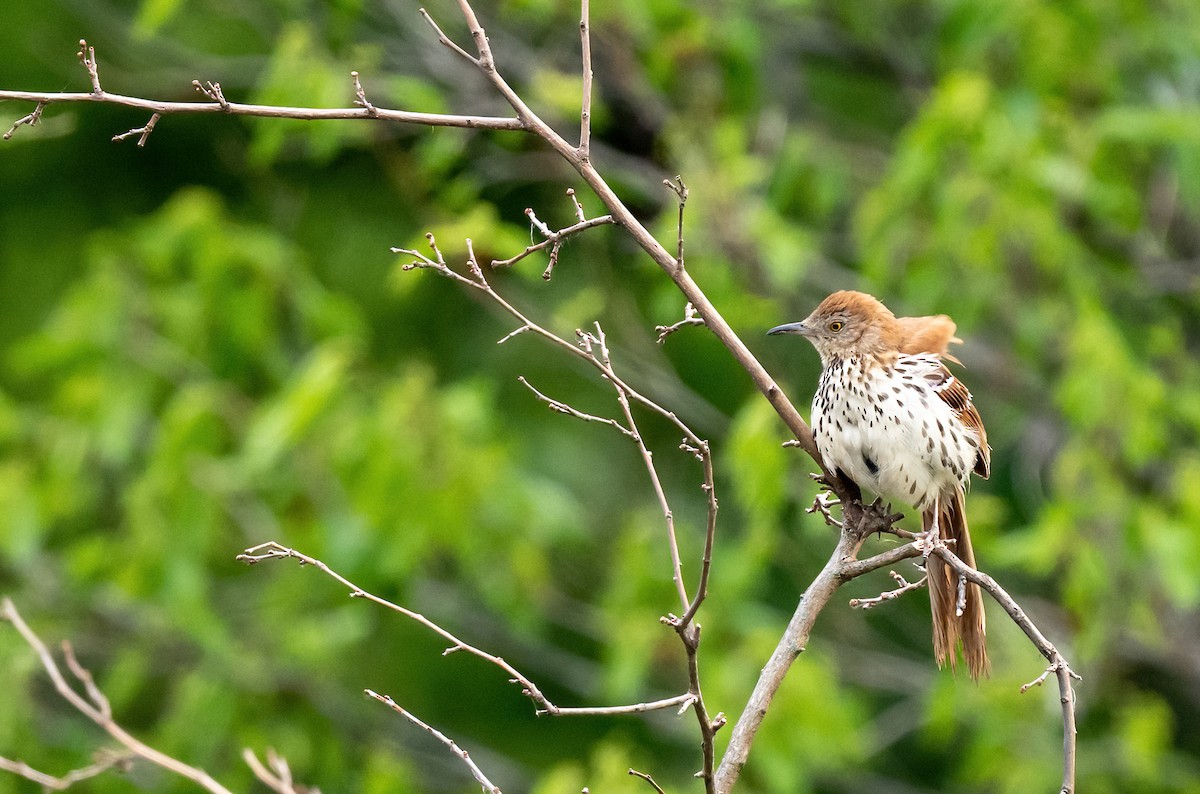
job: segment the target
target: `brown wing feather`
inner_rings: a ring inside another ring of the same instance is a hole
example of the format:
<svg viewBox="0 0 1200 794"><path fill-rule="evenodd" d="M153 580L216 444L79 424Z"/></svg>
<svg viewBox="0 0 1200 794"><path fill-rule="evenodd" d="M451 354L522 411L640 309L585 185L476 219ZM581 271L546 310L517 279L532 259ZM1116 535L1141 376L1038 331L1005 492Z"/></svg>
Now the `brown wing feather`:
<svg viewBox="0 0 1200 794"><path fill-rule="evenodd" d="M979 453L975 463L974 470L978 475L986 479L990 476L990 449L982 419L972 401L972 397L966 386L943 365L926 376L938 396L951 407L959 421L977 433L979 440Z"/></svg>

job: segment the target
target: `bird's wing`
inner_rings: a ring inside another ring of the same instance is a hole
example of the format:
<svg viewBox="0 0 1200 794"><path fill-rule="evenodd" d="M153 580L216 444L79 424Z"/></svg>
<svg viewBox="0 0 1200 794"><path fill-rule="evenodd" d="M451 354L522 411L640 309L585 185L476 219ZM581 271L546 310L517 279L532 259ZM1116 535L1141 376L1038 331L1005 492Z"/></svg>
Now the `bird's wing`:
<svg viewBox="0 0 1200 794"><path fill-rule="evenodd" d="M979 439L979 453L973 470L980 476L986 479L990 474L990 449L982 419L972 400L972 395L963 382L957 378L939 361L929 358L929 367L924 371L923 376L933 390L953 411L957 419L976 433Z"/></svg>

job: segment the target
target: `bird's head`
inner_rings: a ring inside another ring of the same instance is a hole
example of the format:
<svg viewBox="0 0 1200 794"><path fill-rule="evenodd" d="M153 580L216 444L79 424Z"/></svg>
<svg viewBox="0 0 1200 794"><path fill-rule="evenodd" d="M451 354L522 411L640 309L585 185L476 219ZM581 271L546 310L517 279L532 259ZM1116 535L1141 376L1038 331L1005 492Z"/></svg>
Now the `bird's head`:
<svg viewBox="0 0 1200 794"><path fill-rule="evenodd" d="M880 354L897 348L897 340L900 334L897 319L880 301L865 293L850 291L838 291L826 298L805 320L772 328L767 334L798 334L807 337L817 350L825 364L834 359Z"/></svg>

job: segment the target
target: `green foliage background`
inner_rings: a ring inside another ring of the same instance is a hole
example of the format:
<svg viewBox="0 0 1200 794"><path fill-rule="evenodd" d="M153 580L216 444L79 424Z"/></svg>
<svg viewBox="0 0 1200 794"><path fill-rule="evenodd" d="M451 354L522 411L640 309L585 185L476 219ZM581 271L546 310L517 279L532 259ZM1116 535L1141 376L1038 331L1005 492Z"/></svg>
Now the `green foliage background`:
<svg viewBox="0 0 1200 794"><path fill-rule="evenodd" d="M246 546L272 538L323 559L364 588L419 610L526 671L561 705L598 705L672 696L687 687L678 642L656 619L674 606L661 519L635 450L612 430L549 413L515 379L596 414L615 415L611 395L593 374L526 335L496 347L511 322L431 272L402 273L389 245L419 246L430 229L457 264L469 235L482 259L511 256L531 240L524 207L557 226L574 217L563 191L576 187L590 215L599 205L547 150L521 134L214 117L164 117L144 150L108 138L147 121L139 111L56 106L0 147L0 586L47 641L70 638L131 732L244 791L254 787L239 751L276 747L301 779L331 791L476 791L464 767L440 746L359 693L378 689L456 738L506 791L648 791L626 768L646 770L671 791L696 790L697 739L691 717L542 719L496 669L443 648L427 631L356 600L314 571L281 564L249 569L232 559ZM703 287L802 405L816 382L817 357L801 343L764 339L765 328L801 316L833 288L867 288L904 314L951 312L966 343L960 355L994 443L994 476L969 497L977 554L1079 670L1080 791L1200 792L1200 5L1109 0L693 3L675 0L594 3L597 94L595 162L664 241L674 240L674 204L660 179L681 173L689 185L687 263ZM1016 692L1044 663L998 608L990 614L995 674L979 686L932 665L926 600L916 595L862 615L844 602L890 586L883 573L849 586L826 613L767 719L741 786L757 792L1054 791L1061 745L1056 691ZM814 491L780 424L718 344L693 328L656 347L652 328L682 316L679 294L616 229L572 240L551 283L534 260L493 277L503 294L560 334L599 320L609 333L620 372L713 440L722 518L701 662L709 707L736 716L800 593L833 547L830 531L803 511ZM439 46L411 2L391 1L9 0L0 11L0 88L86 91L88 79L73 56L80 35L96 46L107 91L166 99L194 99L191 79L219 80L230 100L345 107L356 68L376 105L437 112L504 113L481 78ZM503 72L564 133L577 125L577 6L557 0L478 3ZM104 736L57 700L27 647L6 628L0 634L0 754L57 774L85 764ZM698 560L703 518L699 473L670 429L645 416L691 561ZM151 768L81 786L87 791L188 790ZM453 2L428 7L449 33L467 40ZM4 102L2 127L33 108ZM13 777L0 777L0 791L34 791Z"/></svg>

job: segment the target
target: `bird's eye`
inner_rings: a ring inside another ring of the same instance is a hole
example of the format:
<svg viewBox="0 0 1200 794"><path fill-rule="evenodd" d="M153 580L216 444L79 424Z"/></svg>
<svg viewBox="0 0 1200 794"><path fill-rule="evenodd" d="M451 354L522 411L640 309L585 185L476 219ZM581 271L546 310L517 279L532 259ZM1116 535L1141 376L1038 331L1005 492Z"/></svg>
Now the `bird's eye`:
<svg viewBox="0 0 1200 794"><path fill-rule="evenodd" d="M831 332L836 333L841 331L844 327L845 323L841 321L833 321L828 324L827 328Z"/></svg>

